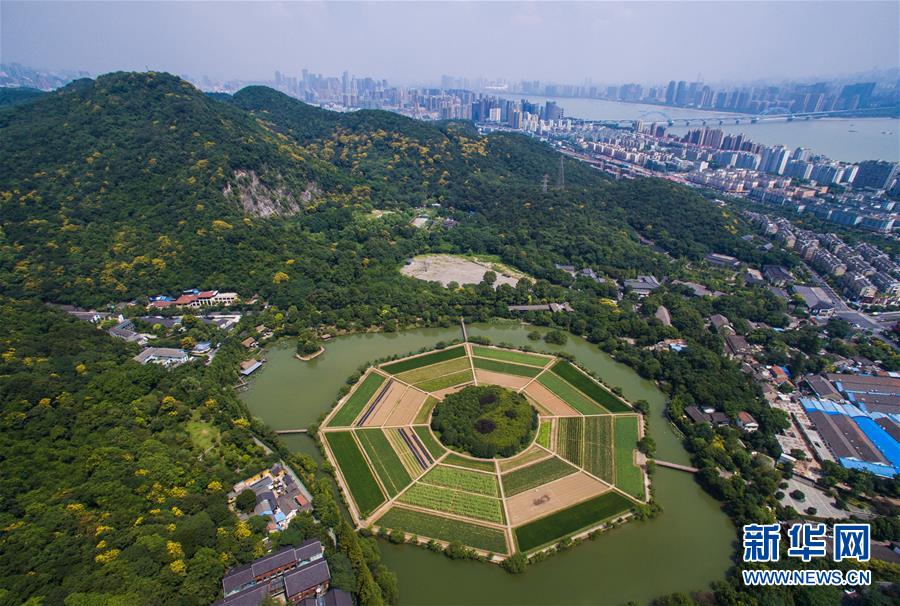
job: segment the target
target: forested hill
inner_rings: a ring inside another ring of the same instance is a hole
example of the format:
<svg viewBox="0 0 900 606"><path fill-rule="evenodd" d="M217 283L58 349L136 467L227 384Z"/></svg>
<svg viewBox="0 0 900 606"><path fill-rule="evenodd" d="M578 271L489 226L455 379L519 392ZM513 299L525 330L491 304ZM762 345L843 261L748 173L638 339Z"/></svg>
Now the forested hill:
<svg viewBox="0 0 900 606"><path fill-rule="evenodd" d="M195 286L259 293L271 301L288 304L301 301L318 310L351 300L378 307L408 307L409 300L440 292L401 278L397 271L406 256L431 250L495 254L538 277L553 276L553 262L588 264L614 277L665 271L666 260L638 242L637 230L677 253L696 259L707 251L752 253L736 234L732 218L688 190L650 179L640 183L612 183L587 166L566 158L566 191L540 191L544 173L554 180L560 156L546 144L509 132L480 136L470 123L424 123L383 111L337 113L314 108L265 87L250 87L229 98L206 95L174 76L156 73L115 73L92 80L82 80L30 102L0 110L0 279L5 294L61 302L94 305ZM458 229L422 233L409 227L403 213L375 221L365 218L371 209L405 210L436 203L461 222Z"/></svg>

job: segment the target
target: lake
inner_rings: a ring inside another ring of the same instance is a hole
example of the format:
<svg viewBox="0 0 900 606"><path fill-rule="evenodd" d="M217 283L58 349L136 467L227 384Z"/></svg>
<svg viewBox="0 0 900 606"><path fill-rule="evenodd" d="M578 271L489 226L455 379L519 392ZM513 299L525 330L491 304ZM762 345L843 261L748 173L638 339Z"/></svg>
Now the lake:
<svg viewBox="0 0 900 606"><path fill-rule="evenodd" d="M477 562L455 561L418 547L380 542L384 562L398 574L402 605L533 605L620 604L632 600L643 603L665 593L702 589L714 580L721 579L729 568L736 538L735 529L716 501L706 494L688 473L659 468L653 479L657 499L665 511L650 522L632 522L528 568L524 575L510 575L495 566ZM295 360L293 344L287 341L272 346L267 353L268 361L252 380L252 387L241 395L252 413L276 429L301 428L318 419L336 399L338 390L358 367L380 357L405 353L461 336L458 327L424 329L392 333L362 334L336 338L326 343L326 352L309 363ZM650 435L655 439L659 458L686 464L690 458L664 416L665 397L655 386L582 339L571 336L565 346L552 346L540 343L538 349L570 352L584 366L599 374L607 384L621 387L627 399L645 399L651 404ZM535 328L518 324L468 325L469 334L489 337L494 343L504 342L521 346L531 343L525 335ZM322 460L309 436L285 436L288 447Z"/></svg>

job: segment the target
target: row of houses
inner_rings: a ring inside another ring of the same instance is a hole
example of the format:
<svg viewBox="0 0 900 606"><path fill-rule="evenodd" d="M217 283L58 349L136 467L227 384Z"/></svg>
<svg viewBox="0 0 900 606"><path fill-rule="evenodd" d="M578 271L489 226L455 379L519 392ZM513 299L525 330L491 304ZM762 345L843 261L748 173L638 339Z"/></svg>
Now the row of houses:
<svg viewBox="0 0 900 606"><path fill-rule="evenodd" d="M284 463L278 463L234 485L232 490L228 495L229 503L233 508L236 498L245 490L250 490L256 495L256 505L251 515L267 517L269 521L268 528L269 532L284 531L296 515L311 508L312 496L299 478ZM239 517L245 514L238 512Z"/></svg>
<svg viewBox="0 0 900 606"><path fill-rule="evenodd" d="M863 304L891 305L900 302L900 266L890 256L868 243L848 244L835 234L814 232L809 230L796 229L789 220L782 218L771 218L765 215L748 211L744 214L765 235L772 235L785 249L795 250L800 257L821 272L836 279L847 296Z"/></svg>
<svg viewBox="0 0 900 606"><path fill-rule="evenodd" d="M198 308L206 306L215 307L227 307L241 302L240 297L234 292L223 292L216 290L201 291L197 289L184 291L177 297L172 297L164 295L155 296L150 298L149 307L153 309L165 309L173 307L177 307Z"/></svg>
<svg viewBox="0 0 900 606"><path fill-rule="evenodd" d="M310 539L297 546L285 547L247 564L233 568L226 573L222 581L224 599L215 602L213 606L257 606L270 596L280 602L305 606L353 606L351 595L339 589L330 589L331 572L324 556L324 550L319 540Z"/></svg>

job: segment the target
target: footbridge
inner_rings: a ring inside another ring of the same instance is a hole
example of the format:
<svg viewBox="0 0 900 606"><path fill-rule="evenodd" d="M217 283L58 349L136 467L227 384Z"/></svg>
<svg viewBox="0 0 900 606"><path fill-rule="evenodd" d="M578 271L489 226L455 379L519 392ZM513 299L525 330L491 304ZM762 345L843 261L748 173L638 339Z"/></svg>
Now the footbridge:
<svg viewBox="0 0 900 606"><path fill-rule="evenodd" d="M699 472L698 468L686 465L671 462L657 459L654 459L654 462L659 466L678 470L694 474Z"/></svg>

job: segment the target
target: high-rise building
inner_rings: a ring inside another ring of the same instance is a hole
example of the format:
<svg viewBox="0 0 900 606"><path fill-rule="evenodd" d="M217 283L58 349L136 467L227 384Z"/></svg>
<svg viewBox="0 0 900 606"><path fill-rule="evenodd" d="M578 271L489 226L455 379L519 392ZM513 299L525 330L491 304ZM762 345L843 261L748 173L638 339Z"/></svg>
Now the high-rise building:
<svg viewBox="0 0 900 606"><path fill-rule="evenodd" d="M670 81L666 90L665 97L665 103L668 105L672 105L675 103L676 93L676 83L673 79L672 81Z"/></svg>
<svg viewBox="0 0 900 606"><path fill-rule="evenodd" d="M897 176L898 170L898 166L896 163L876 160L868 160L860 163L857 173L852 183L854 188L860 188L865 187L877 189L888 189Z"/></svg>
<svg viewBox="0 0 900 606"><path fill-rule="evenodd" d="M674 104L681 106L687 103L688 94L687 89L687 85L686 81L679 81L676 87L675 98Z"/></svg>
<svg viewBox="0 0 900 606"><path fill-rule="evenodd" d="M762 150L762 158L760 164L760 170L767 173L783 175L789 158L788 150L783 146L776 146L774 147L767 147Z"/></svg>
<svg viewBox="0 0 900 606"><path fill-rule="evenodd" d="M791 160L801 160L805 161L808 160L811 154L811 149L802 147L797 147L792 153L790 157Z"/></svg>

